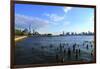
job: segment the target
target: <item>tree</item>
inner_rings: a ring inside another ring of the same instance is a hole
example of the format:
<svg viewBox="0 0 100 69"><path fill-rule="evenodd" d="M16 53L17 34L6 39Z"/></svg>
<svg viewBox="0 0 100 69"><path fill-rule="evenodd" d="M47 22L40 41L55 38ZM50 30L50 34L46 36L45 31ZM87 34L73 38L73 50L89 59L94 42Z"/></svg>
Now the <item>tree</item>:
<svg viewBox="0 0 100 69"><path fill-rule="evenodd" d="M67 32L66 35L70 35L70 32Z"/></svg>
<svg viewBox="0 0 100 69"><path fill-rule="evenodd" d="M25 35L29 34L28 33L28 29L26 28L21 32Z"/></svg>
<svg viewBox="0 0 100 69"><path fill-rule="evenodd" d="M71 32L71 35L74 35L74 32Z"/></svg>
<svg viewBox="0 0 100 69"><path fill-rule="evenodd" d="M23 35L22 31L18 29L15 29L15 35Z"/></svg>

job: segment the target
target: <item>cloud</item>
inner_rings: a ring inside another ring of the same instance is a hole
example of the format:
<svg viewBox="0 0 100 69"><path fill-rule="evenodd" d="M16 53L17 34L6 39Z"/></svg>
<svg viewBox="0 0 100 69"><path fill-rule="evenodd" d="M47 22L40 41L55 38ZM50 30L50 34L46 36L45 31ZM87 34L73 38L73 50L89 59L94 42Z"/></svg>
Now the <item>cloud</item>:
<svg viewBox="0 0 100 69"><path fill-rule="evenodd" d="M71 23L67 21L64 21L62 24L62 26L66 26L65 27Z"/></svg>
<svg viewBox="0 0 100 69"><path fill-rule="evenodd" d="M72 7L64 7L63 10L65 13L62 15L57 14L55 13L51 14L49 13L43 15L47 16L50 20L50 21L57 22L64 20L66 17L66 13L72 9Z"/></svg>
<svg viewBox="0 0 100 69"><path fill-rule="evenodd" d="M66 15L62 14L64 15L55 14L57 13L53 14L48 13L46 14L47 13L43 14L48 17L46 18L49 18L49 23L55 26L60 26L58 25L65 26L66 26L70 24L70 23L67 19Z"/></svg>
<svg viewBox="0 0 100 69"><path fill-rule="evenodd" d="M93 32L94 32L94 16L91 16L88 22L87 22L89 25L90 31Z"/></svg>
<svg viewBox="0 0 100 69"><path fill-rule="evenodd" d="M59 31L65 31L70 29L66 29L70 26L71 23L67 21L64 21L61 25L61 27Z"/></svg>
<svg viewBox="0 0 100 69"><path fill-rule="evenodd" d="M94 24L94 16L91 16L90 19L90 23Z"/></svg>
<svg viewBox="0 0 100 69"><path fill-rule="evenodd" d="M64 7L63 9L65 13L66 13L72 9L72 7Z"/></svg>
<svg viewBox="0 0 100 69"><path fill-rule="evenodd" d="M56 14L45 14L50 20L51 21L56 22L61 21L66 17L64 16L60 16Z"/></svg>
<svg viewBox="0 0 100 69"><path fill-rule="evenodd" d="M43 27L47 25L48 25L49 21L36 17L32 17L19 14L16 14L15 17L15 23L16 27L24 28L28 28L30 26L34 29L42 28Z"/></svg>

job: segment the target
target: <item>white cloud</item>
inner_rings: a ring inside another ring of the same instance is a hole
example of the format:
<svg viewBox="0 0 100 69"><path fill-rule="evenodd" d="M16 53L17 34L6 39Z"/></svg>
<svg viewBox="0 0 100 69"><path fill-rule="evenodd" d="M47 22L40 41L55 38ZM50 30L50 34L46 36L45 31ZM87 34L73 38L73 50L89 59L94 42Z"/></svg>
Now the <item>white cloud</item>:
<svg viewBox="0 0 100 69"><path fill-rule="evenodd" d="M70 24L70 22L66 21L65 21L61 24L66 27L66 26Z"/></svg>
<svg viewBox="0 0 100 69"><path fill-rule="evenodd" d="M94 16L91 16L90 19L90 23L94 24Z"/></svg>
<svg viewBox="0 0 100 69"><path fill-rule="evenodd" d="M94 32L94 16L91 16L89 21L87 23L91 24L90 25L90 31Z"/></svg>
<svg viewBox="0 0 100 69"><path fill-rule="evenodd" d="M51 21L56 22L61 21L66 17L64 16L60 16L56 14L46 14L45 13L46 17L47 15L50 20Z"/></svg>
<svg viewBox="0 0 100 69"><path fill-rule="evenodd" d="M61 24L61 29L58 31L65 31L70 29L66 29L69 27L70 23L71 22L65 21Z"/></svg>
<svg viewBox="0 0 100 69"><path fill-rule="evenodd" d="M70 24L69 20L68 22L67 19L66 15L61 15L63 16L59 15L58 16L55 12L55 14L43 14L49 18L49 23L56 26L63 25L61 26L66 26Z"/></svg>
<svg viewBox="0 0 100 69"><path fill-rule="evenodd" d="M66 13L72 9L72 7L64 7L63 9L65 13Z"/></svg>
<svg viewBox="0 0 100 69"><path fill-rule="evenodd" d="M48 25L49 21L36 17L32 17L19 14L16 14L15 17L15 23L16 27L27 28L30 24L33 29L37 29L45 26Z"/></svg>
<svg viewBox="0 0 100 69"><path fill-rule="evenodd" d="M65 13L63 15L55 14L57 13L53 14L49 14L51 13L43 14L46 16L51 20L49 21L58 22L64 20L66 17L66 13L72 9L72 7L64 7L63 10Z"/></svg>

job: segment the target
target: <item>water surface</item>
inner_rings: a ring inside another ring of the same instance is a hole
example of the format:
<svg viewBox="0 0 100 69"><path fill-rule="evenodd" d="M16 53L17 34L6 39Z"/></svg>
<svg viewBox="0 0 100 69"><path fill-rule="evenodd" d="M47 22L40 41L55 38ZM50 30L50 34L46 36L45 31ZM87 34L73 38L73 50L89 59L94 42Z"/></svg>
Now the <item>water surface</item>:
<svg viewBox="0 0 100 69"><path fill-rule="evenodd" d="M40 64L51 63L55 63L62 62L62 58L63 60L63 62L79 61L85 61L90 62L94 60L93 55L93 54L91 55L92 52L94 52L94 45L93 40L94 42L94 38L95 37L91 36L87 35L89 36L52 36L54 37L50 36L52 37L42 36L38 37L34 36L26 38L16 43L15 54L15 64L19 65L22 64L20 65L27 64ZM73 45L76 44L75 49L75 51L73 51ZM69 56L68 50L70 50L70 54ZM77 50L78 52L80 49L80 53L79 51L78 54L77 55Z"/></svg>

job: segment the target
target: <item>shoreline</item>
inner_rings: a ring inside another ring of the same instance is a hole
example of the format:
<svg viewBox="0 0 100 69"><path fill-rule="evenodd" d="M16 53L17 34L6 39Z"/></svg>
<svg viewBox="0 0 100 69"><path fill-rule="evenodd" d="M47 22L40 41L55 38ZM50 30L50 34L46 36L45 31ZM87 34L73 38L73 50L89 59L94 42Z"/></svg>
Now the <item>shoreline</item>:
<svg viewBox="0 0 100 69"><path fill-rule="evenodd" d="M18 36L16 37L15 35L15 42L21 40L25 38L27 38L27 36Z"/></svg>

